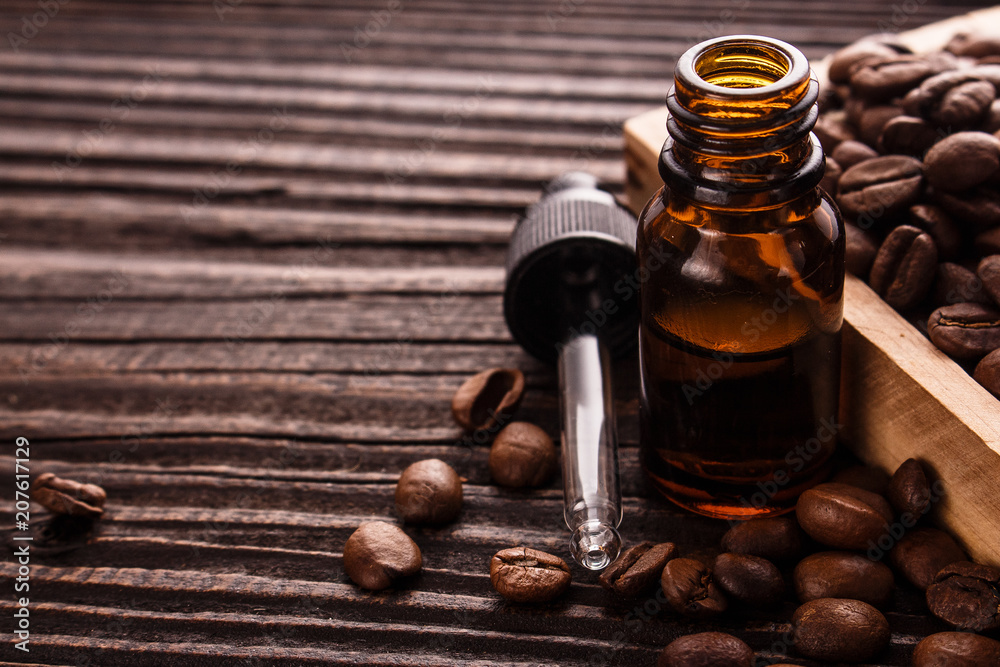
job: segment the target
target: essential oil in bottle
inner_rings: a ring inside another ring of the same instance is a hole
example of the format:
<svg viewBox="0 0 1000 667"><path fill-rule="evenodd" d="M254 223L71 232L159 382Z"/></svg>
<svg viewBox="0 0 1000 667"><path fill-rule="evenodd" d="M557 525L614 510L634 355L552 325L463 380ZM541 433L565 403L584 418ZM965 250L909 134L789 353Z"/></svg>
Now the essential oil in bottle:
<svg viewBox="0 0 1000 667"><path fill-rule="evenodd" d="M818 186L824 171L823 151L811 130L817 118L818 85L802 52L783 42L758 36L730 36L706 41L685 52L675 67L675 84L667 98L669 134L658 167L664 183L640 215L637 243L638 261L650 277L641 286L640 364L641 368L641 441L644 466L655 487L676 504L710 517L741 518L779 514L792 508L799 493L824 478L836 440L844 271L844 228L835 204Z"/></svg>

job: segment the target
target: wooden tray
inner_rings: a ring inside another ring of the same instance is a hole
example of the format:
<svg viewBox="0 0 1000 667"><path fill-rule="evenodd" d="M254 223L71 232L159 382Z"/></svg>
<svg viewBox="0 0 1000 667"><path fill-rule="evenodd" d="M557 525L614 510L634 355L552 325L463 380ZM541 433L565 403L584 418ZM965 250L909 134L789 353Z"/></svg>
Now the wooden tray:
<svg viewBox="0 0 1000 667"><path fill-rule="evenodd" d="M976 560L1000 566L1000 403L859 280L848 275L846 287L841 403L844 442L865 462L891 473L906 458L916 457L932 470L944 492L933 511ZM666 110L663 106L625 122L625 157L628 174L627 192L632 209L637 213L662 184L657 171L658 156L666 136ZM1000 34L1000 7L993 7L899 34L899 38L917 52L940 49L955 32L992 30ZM825 78L826 60L814 65L821 81ZM666 95L670 81L663 82Z"/></svg>

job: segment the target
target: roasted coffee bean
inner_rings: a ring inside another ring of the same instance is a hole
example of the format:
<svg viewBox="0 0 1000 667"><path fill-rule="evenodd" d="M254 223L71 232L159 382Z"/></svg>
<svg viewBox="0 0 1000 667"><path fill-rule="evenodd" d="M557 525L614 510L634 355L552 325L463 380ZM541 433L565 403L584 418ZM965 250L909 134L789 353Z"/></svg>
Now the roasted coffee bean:
<svg viewBox="0 0 1000 667"><path fill-rule="evenodd" d="M819 543L841 549L868 549L870 541L875 542L885 533L893 519L893 512L888 502L881 496L859 488L837 483L823 483L802 493L796 507L796 516L802 529Z"/></svg>
<svg viewBox="0 0 1000 667"><path fill-rule="evenodd" d="M983 132L960 132L948 136L935 144L928 152L924 159L924 172L928 181L933 187L946 192L961 192L975 187L989 180L1000 168L1000 141L991 135Z"/></svg>
<svg viewBox="0 0 1000 667"><path fill-rule="evenodd" d="M908 156L890 155L867 160L845 171L839 182L838 204L849 214L858 217L858 224L863 228L870 226L863 223L862 215L875 219L904 210L915 203L921 193L923 183L922 166L920 161Z"/></svg>
<svg viewBox="0 0 1000 667"><path fill-rule="evenodd" d="M850 92L845 90L846 86L828 85L821 88L816 102L817 108L820 114L829 111L841 108L846 97L842 92Z"/></svg>
<svg viewBox="0 0 1000 667"><path fill-rule="evenodd" d="M943 531L933 528L920 527L909 530L893 547L888 556L892 564L912 585L924 592L933 582L935 577L943 568L956 562L968 560L966 554L953 538Z"/></svg>
<svg viewBox="0 0 1000 667"><path fill-rule="evenodd" d="M976 632L994 630L1000 627L1000 591L997 586L1000 581L1000 571L995 568L966 561L961 561L944 567L935 577L935 581L927 589L926 594L928 607L934 615L958 629Z"/></svg>
<svg viewBox="0 0 1000 667"><path fill-rule="evenodd" d="M904 114L903 109L895 105L878 105L866 108L861 112L856 124L860 141L872 148L877 149L879 139L888 123Z"/></svg>
<svg viewBox="0 0 1000 667"><path fill-rule="evenodd" d="M826 166L823 178L820 183L820 187L826 192L832 196L836 193L838 181L843 172L841 166L830 156L825 159Z"/></svg>
<svg viewBox="0 0 1000 667"><path fill-rule="evenodd" d="M501 550L492 557L490 565L490 579L495 590L506 599L515 602L536 603L547 602L563 594L568 588L571 582L571 572L566 562L554 555L524 547L517 547Z"/></svg>
<svg viewBox="0 0 1000 667"><path fill-rule="evenodd" d="M846 115L846 119L852 128L857 129L860 125L863 112L873 106L864 100L852 95L845 102L844 111Z"/></svg>
<svg viewBox="0 0 1000 667"><path fill-rule="evenodd" d="M624 552L609 566L602 573L598 579L601 586L616 593L622 597L629 598L637 596L652 586L659 580L666 563L677 556L677 547L672 543L655 544L647 541L632 547Z"/></svg>
<svg viewBox="0 0 1000 667"><path fill-rule="evenodd" d="M770 606L778 604L785 595L785 583L780 571L771 561L757 556L733 553L723 553L716 557L713 569L713 576L716 583L729 598L748 604Z"/></svg>
<svg viewBox="0 0 1000 667"><path fill-rule="evenodd" d="M850 223L845 223L845 270L866 281L878 250L878 245L874 237L867 232Z"/></svg>
<svg viewBox="0 0 1000 667"><path fill-rule="evenodd" d="M893 118L886 123L877 142L879 150L885 154L899 154L921 158L941 137L939 131L926 121L922 119L906 115L901 115Z"/></svg>
<svg viewBox="0 0 1000 667"><path fill-rule="evenodd" d="M975 235L973 245L975 256L984 257L996 254L1000 254L1000 227L998 227Z"/></svg>
<svg viewBox="0 0 1000 667"><path fill-rule="evenodd" d="M968 71L954 70L935 75L924 80L921 85L908 93L902 103L907 114L921 117L939 127L946 128L950 131L975 128L984 120L996 92L992 83Z"/></svg>
<svg viewBox="0 0 1000 667"><path fill-rule="evenodd" d="M558 452L552 440L544 430L528 422L512 422L502 429L491 446L488 463L493 480L502 485L512 487L538 486L547 482L558 468Z"/></svg>
<svg viewBox="0 0 1000 667"><path fill-rule="evenodd" d="M829 481L849 485L863 489L882 496L886 495L890 476L881 470L867 466L858 465L849 467L835 474Z"/></svg>
<svg viewBox="0 0 1000 667"><path fill-rule="evenodd" d="M983 282L975 273L957 264L946 262L939 265L932 294L934 304L938 307L959 303L974 302L986 305L994 305L994 301L986 291Z"/></svg>
<svg viewBox="0 0 1000 667"><path fill-rule="evenodd" d="M106 501L106 492L99 486L61 478L51 473L44 473L35 480L30 491L31 498L55 514L95 518L103 515L103 507Z"/></svg>
<svg viewBox="0 0 1000 667"><path fill-rule="evenodd" d="M950 63L940 53L926 56L905 55L870 61L855 70L850 77L851 90L861 98L870 102L885 101L905 94L929 77L949 69L953 69L954 57Z"/></svg>
<svg viewBox="0 0 1000 667"><path fill-rule="evenodd" d="M963 240L961 232L957 224L944 210L937 206L924 204L919 204L911 207L908 212L908 220L909 224L929 234L932 238L938 251L939 261L951 261L959 256Z"/></svg>
<svg viewBox="0 0 1000 667"><path fill-rule="evenodd" d="M953 358L961 360L977 360L1000 347L1000 311L995 308L976 303L962 303L939 308L932 313L928 321L928 333L934 345Z"/></svg>
<svg viewBox="0 0 1000 667"><path fill-rule="evenodd" d="M524 377L520 370L515 369L493 368L476 374L464 382L453 396L451 408L455 421L468 431L485 430L494 430L506 422L519 406L524 390Z"/></svg>
<svg viewBox="0 0 1000 667"><path fill-rule="evenodd" d="M422 568L422 559L420 549L412 539L398 527L387 522L363 522L348 539L343 550L343 564L345 572L358 586L370 590L380 590L388 587L399 578L415 575Z"/></svg>
<svg viewBox="0 0 1000 667"><path fill-rule="evenodd" d="M978 265L976 272L977 276L982 282L982 287L995 303L1000 303L1000 254L983 258Z"/></svg>
<svg viewBox="0 0 1000 667"><path fill-rule="evenodd" d="M954 35L943 49L958 56L978 58L1000 54L1000 39L991 36L970 34L965 32L961 32Z"/></svg>
<svg viewBox="0 0 1000 667"><path fill-rule="evenodd" d="M721 545L723 550L732 553L753 555L772 561L784 561L798 559L802 555L804 535L795 519L789 516L754 519L735 524L722 536Z"/></svg>
<svg viewBox="0 0 1000 667"><path fill-rule="evenodd" d="M870 272L870 286L890 305L898 310L905 310L916 306L927 294L933 282L938 261L937 249L930 235L914 227L907 225L900 225L887 236L878 250Z"/></svg>
<svg viewBox="0 0 1000 667"><path fill-rule="evenodd" d="M915 648L912 661L913 667L995 667L1000 664L1000 642L980 635L964 632L941 632L929 636L920 641Z"/></svg>
<svg viewBox="0 0 1000 667"><path fill-rule="evenodd" d="M893 574L889 567L864 555L843 551L829 551L814 554L803 559L795 568L793 577L796 594L801 602L824 598L842 598L859 600L878 607L885 607L891 599L895 584Z"/></svg>
<svg viewBox="0 0 1000 667"><path fill-rule="evenodd" d="M935 201L960 223L962 227L973 232L978 233L1000 226L1000 189L987 186L979 186L967 192L956 194L940 191L935 191L933 197Z"/></svg>
<svg viewBox="0 0 1000 667"><path fill-rule="evenodd" d="M869 62L890 59L900 55L900 51L886 43L872 39L863 39L848 45L835 52L831 57L828 73L828 77L831 82L840 84L847 83L854 72Z"/></svg>
<svg viewBox="0 0 1000 667"><path fill-rule="evenodd" d="M890 479L887 498L895 510L901 515L908 513L915 520L929 511L931 502L931 488L924 468L915 458L909 458L899 466Z"/></svg>
<svg viewBox="0 0 1000 667"><path fill-rule="evenodd" d="M660 653L656 667L749 667L753 664L754 652L745 642L731 635L718 632L705 632L681 636L672 642Z"/></svg>
<svg viewBox="0 0 1000 667"><path fill-rule="evenodd" d="M829 598L821 598L804 603L793 614L792 621L796 650L806 657L833 662L860 662L870 660L887 647L891 635L886 618L875 607L858 600Z"/></svg>
<svg viewBox="0 0 1000 667"><path fill-rule="evenodd" d="M985 356L977 365L974 371L974 379L996 397L1000 399L1000 348Z"/></svg>
<svg viewBox="0 0 1000 667"><path fill-rule="evenodd" d="M985 132L993 134L1000 132L1000 96L991 103L991 104L984 121L980 129Z"/></svg>
<svg viewBox="0 0 1000 667"><path fill-rule="evenodd" d="M706 618L723 612L727 607L727 601L714 580L711 568L702 562L691 558L674 558L665 565L661 577L661 583L664 595L670 607L680 614L694 618Z"/></svg>
<svg viewBox="0 0 1000 667"><path fill-rule="evenodd" d="M855 131L848 125L844 111L834 111L823 115L818 119L813 129L813 133L817 136L825 153L830 155L840 142L856 138Z"/></svg>
<svg viewBox="0 0 1000 667"><path fill-rule="evenodd" d="M851 140L840 143L832 154L833 159L845 170L867 160L878 157L878 152L871 147L859 141L855 141Z"/></svg>
<svg viewBox="0 0 1000 667"><path fill-rule="evenodd" d="M983 79L991 83L1000 96L1000 58L989 62L981 62L969 70L970 73Z"/></svg>
<svg viewBox="0 0 1000 667"><path fill-rule="evenodd" d="M415 462L405 469L398 480L395 492L395 501L397 513L408 523L419 524L442 524L453 520L461 510L463 495L462 481L452 467L437 458Z"/></svg>

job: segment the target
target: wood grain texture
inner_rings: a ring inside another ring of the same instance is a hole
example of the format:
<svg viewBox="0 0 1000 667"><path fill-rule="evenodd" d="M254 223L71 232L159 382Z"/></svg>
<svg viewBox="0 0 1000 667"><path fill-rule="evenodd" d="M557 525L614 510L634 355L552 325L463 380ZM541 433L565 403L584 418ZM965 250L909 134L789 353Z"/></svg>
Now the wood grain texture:
<svg viewBox="0 0 1000 667"><path fill-rule="evenodd" d="M910 456L920 459L943 485L944 492L934 509L939 519L978 561L1000 565L1000 407L998 401L859 280L850 275L846 296L842 393L842 416L853 451L872 465L891 471Z"/></svg>
<svg viewBox="0 0 1000 667"><path fill-rule="evenodd" d="M512 666L653 665L662 647L682 634L714 628L741 636L770 664L793 653L783 639L794 603L772 610L739 608L717 621L692 623L669 612L654 591L629 603L612 598L578 565L568 595L542 607L506 604L488 583L488 560L498 549L523 544L569 557L558 480L534 490L500 489L489 479L487 443L462 433L449 416L450 395L468 375L494 365L523 369L528 389L518 416L557 434L556 374L513 343L500 313L505 247L515 221L551 178L570 168L591 171L619 197L627 188L622 122L663 102L673 60L694 42L717 32L758 32L789 39L815 59L875 29L893 8L860 0L753 0L534 1L436 0L409 2L287 0L71 0L19 47L0 49L0 461L0 470L14 472L14 437L31 438L31 476L47 472L102 484L109 494L106 514L86 544L59 554L36 551L31 572L31 653L0 647L0 665L246 667L315 665ZM394 520L393 487L401 469L429 456L447 461L466 479L464 508L457 522L438 528L405 527L424 552L424 571L395 589L371 594L356 588L342 572L342 544L363 520ZM640 473L635 358L615 368L626 540L676 541L685 554L711 554L726 524L686 514L658 500ZM894 639L878 664L907 665L914 643L940 626L926 615L919 593L900 587L889 614ZM0 6L3 43L40 9L37 0L12 0ZM907 19L907 29L974 8L929 0ZM0 483L0 522L15 522L12 486ZM16 564L0 562L0 586L11 592ZM0 600L0 615L12 618L11 595ZM33 504L32 520L48 518Z"/></svg>

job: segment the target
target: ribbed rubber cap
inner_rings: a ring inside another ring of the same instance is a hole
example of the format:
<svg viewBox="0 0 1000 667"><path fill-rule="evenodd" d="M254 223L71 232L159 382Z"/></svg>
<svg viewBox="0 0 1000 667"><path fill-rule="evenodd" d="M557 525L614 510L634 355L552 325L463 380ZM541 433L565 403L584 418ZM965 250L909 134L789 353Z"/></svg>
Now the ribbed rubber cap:
<svg viewBox="0 0 1000 667"><path fill-rule="evenodd" d="M558 345L576 333L593 333L602 339L612 356L622 356L631 351L636 343L638 322L638 298L629 283L636 271L635 244L637 220L617 204L612 195L599 189L593 176L580 172L570 172L553 181L540 201L529 208L513 232L507 256L507 279L504 297L504 312L511 334L526 350L544 361L553 362L558 358Z"/></svg>

